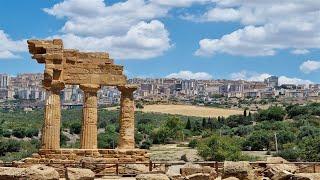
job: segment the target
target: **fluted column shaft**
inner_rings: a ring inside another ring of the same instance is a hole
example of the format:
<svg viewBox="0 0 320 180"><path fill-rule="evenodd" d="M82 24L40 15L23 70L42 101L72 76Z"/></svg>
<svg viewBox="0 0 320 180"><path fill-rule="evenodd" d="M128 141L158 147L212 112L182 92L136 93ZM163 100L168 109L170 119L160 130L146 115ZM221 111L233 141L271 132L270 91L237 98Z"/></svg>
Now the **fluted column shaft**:
<svg viewBox="0 0 320 180"><path fill-rule="evenodd" d="M121 92L120 113L119 126L120 124L120 131L119 129L120 134L119 138L118 147L120 149L134 149L135 147L134 130L135 132L134 121L134 112L135 108L134 103L133 92L138 88L135 86L131 86L127 85L125 86L118 86L118 88Z"/></svg>
<svg viewBox="0 0 320 180"><path fill-rule="evenodd" d="M45 115L43 127L42 129L41 146L42 149L60 149L60 126L61 112L60 93L60 89L52 89L48 91L47 90L48 94L45 106Z"/></svg>
<svg viewBox="0 0 320 180"><path fill-rule="evenodd" d="M97 92L100 87L101 86L91 85L80 85L80 87L84 92L83 113L82 127L81 131L80 144L80 148L83 149L97 149L97 117L98 119L97 110Z"/></svg>

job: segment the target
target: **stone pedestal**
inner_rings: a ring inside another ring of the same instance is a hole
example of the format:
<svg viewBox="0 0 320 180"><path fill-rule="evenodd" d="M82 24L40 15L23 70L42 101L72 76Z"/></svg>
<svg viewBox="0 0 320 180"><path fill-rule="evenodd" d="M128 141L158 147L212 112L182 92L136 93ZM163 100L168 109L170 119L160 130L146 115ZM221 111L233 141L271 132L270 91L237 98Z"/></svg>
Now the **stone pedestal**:
<svg viewBox="0 0 320 180"><path fill-rule="evenodd" d="M41 150L37 153L32 154L32 156L28 158L23 159L22 162L35 164L39 163L46 164L55 168L60 173L61 177L64 177L66 168L67 167L87 168L90 169L97 174L101 174L105 175L110 173L114 175L116 173L115 164L122 163L119 167L119 172L121 172L122 167L124 171L130 170L132 169L124 168L125 164L136 163L145 163L146 165L149 163L150 159L149 155L146 150L140 149L123 150L117 149L60 149L58 150ZM128 174L127 172L123 174Z"/></svg>
<svg viewBox="0 0 320 180"><path fill-rule="evenodd" d="M84 92L83 113L83 117L81 134L80 141L80 148L83 149L97 149L97 116L98 118L97 111L97 92L101 86L97 85L80 85L80 87Z"/></svg>
<svg viewBox="0 0 320 180"><path fill-rule="evenodd" d="M47 100L46 98L45 112L44 125L43 123L41 142L41 148L44 149L59 149L60 147L60 123L61 115L60 90L62 89L56 88L52 88L46 92L48 92Z"/></svg>
<svg viewBox="0 0 320 180"><path fill-rule="evenodd" d="M135 148L134 129L134 111L135 107L134 105L133 92L138 88L135 86L125 85L127 86L118 86L119 91L121 92L120 113L119 126L120 124L120 131L119 129L120 134L119 138L118 147L120 149L133 149Z"/></svg>

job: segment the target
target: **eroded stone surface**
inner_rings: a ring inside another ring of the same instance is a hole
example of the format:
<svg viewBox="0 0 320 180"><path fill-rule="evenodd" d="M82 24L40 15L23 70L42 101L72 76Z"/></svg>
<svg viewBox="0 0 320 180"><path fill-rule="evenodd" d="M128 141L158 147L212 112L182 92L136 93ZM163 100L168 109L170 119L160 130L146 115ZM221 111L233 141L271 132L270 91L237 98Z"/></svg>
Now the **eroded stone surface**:
<svg viewBox="0 0 320 180"><path fill-rule="evenodd" d="M63 49L63 43L61 39L56 39L52 40L28 40L29 53L33 54L32 58L37 60L38 63L44 63L46 66L44 76L44 87L50 87L54 84L73 84L77 85L82 84L111 85L122 85L126 84L126 78L123 74L123 67L118 65L114 64L112 59L110 59L108 54L103 52L79 52L78 50L68 49Z"/></svg>
<svg viewBox="0 0 320 180"><path fill-rule="evenodd" d="M169 180L169 178L164 174L140 174L136 176L136 179L139 180Z"/></svg>
<svg viewBox="0 0 320 180"><path fill-rule="evenodd" d="M66 179L69 180L93 180L95 176L95 173L89 169L81 168L67 168L66 173Z"/></svg>
<svg viewBox="0 0 320 180"><path fill-rule="evenodd" d="M97 85L80 85L80 88L83 90L84 94L83 116L82 127L82 128L80 140L80 145L81 149L97 149L97 120L98 116L97 109L97 92L101 86Z"/></svg>
<svg viewBox="0 0 320 180"><path fill-rule="evenodd" d="M135 145L134 136L134 112L135 108L134 104L133 93L137 88L136 86L131 86L127 85L125 86L118 86L118 90L119 89L121 93L120 112L120 116L119 123L120 127L119 134L120 132L118 147L120 149L134 149Z"/></svg>

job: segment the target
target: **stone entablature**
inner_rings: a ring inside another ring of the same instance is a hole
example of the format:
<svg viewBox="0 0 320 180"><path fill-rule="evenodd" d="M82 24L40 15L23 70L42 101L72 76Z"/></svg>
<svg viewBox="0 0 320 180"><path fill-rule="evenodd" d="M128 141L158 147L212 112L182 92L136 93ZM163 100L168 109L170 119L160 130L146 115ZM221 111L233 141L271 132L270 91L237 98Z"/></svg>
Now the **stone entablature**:
<svg viewBox="0 0 320 180"><path fill-rule="evenodd" d="M114 64L112 59L109 59L109 55L107 53L99 52L79 52L78 50L68 49L64 49L62 40L58 39L52 40L28 40L29 53L33 54L32 58L37 60L37 62L45 64L44 79L43 83L44 87L58 86L68 84L74 85L87 84L101 85L112 86L125 85L127 80L124 74L123 76L123 67L118 65Z"/></svg>
<svg viewBox="0 0 320 180"><path fill-rule="evenodd" d="M44 125L42 130L41 147L38 154L33 155L33 157L25 159L34 163L44 161L48 162L55 161L71 161L80 162L84 157L103 158L113 158L113 162L120 162L124 161L133 162L147 162L149 158L144 150L135 149L134 132L134 107L133 92L138 88L133 85L127 85L126 77L123 73L123 67L114 64L107 53L95 52L80 52L77 50L64 49L62 40L58 39L52 40L28 40L29 52L33 55L32 58L38 60L36 62L45 64L43 85L49 94L46 101ZM97 149L97 92L103 86L117 86L121 93L120 114L119 122L120 126L120 130L119 145L117 149L110 150L108 149ZM60 149L60 126L61 116L60 91L64 89L65 85L79 85L84 92L83 115L82 126L80 138L80 149Z"/></svg>

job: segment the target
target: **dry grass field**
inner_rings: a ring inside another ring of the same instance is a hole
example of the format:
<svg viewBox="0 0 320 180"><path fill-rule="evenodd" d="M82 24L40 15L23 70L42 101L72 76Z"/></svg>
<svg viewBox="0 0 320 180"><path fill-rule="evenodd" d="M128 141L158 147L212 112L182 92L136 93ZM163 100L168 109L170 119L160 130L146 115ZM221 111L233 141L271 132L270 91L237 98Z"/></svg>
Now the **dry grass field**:
<svg viewBox="0 0 320 180"><path fill-rule="evenodd" d="M137 111L148 112L153 112L162 113L173 114L189 116L206 117L215 117L222 116L227 117L231 115L242 114L243 112L242 110L228 109L219 108L205 107L200 106L184 105L145 105L143 109L137 109Z"/></svg>

